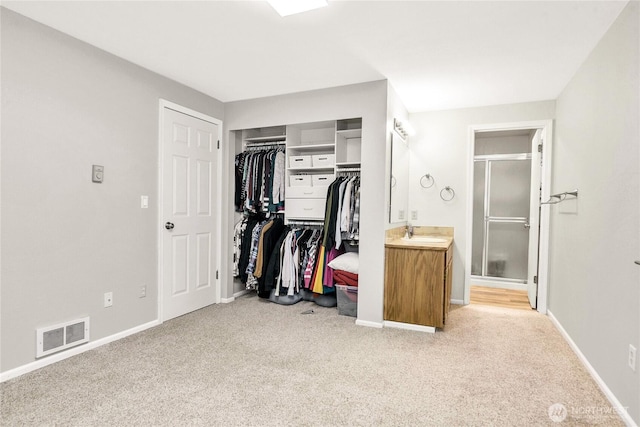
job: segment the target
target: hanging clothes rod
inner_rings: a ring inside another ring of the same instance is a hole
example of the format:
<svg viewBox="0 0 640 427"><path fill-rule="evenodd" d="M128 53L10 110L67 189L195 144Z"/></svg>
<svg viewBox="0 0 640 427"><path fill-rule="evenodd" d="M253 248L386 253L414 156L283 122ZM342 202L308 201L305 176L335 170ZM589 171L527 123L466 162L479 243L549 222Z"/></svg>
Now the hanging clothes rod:
<svg viewBox="0 0 640 427"><path fill-rule="evenodd" d="M566 200L567 196L571 196L574 198L578 198L578 189L575 189L575 190L558 193L551 195L550 196L549 200L545 202L541 202L541 204L556 204Z"/></svg>
<svg viewBox="0 0 640 427"><path fill-rule="evenodd" d="M316 221L310 220L305 221L301 220L287 220L287 225L305 226L310 227L318 227L322 228L324 225L324 220L314 220Z"/></svg>
<svg viewBox="0 0 640 427"><path fill-rule="evenodd" d="M246 148L246 150L250 150L253 149L257 150L262 149L274 147L275 148L283 148L286 143L286 141L269 141L267 142L266 142L247 143Z"/></svg>

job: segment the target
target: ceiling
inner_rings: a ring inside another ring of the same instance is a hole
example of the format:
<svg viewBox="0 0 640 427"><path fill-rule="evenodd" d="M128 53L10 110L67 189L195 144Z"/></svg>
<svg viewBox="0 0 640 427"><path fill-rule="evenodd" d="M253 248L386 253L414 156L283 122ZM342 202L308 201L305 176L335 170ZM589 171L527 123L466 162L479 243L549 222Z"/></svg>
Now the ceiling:
<svg viewBox="0 0 640 427"><path fill-rule="evenodd" d="M384 79L388 79L410 112L414 112L555 99L625 6L627 1L346 1L330 0L328 7L282 18L264 1L70 1L3 1L3 6L146 68L226 102Z"/></svg>

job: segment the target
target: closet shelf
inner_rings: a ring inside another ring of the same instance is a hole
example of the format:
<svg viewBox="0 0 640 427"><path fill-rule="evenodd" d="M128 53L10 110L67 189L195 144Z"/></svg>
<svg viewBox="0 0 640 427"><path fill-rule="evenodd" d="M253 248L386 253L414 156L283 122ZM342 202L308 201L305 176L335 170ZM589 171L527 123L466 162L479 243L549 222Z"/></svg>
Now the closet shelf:
<svg viewBox="0 0 640 427"><path fill-rule="evenodd" d="M320 143L322 144L318 144L296 145L288 145L287 149L291 150L302 151L308 150L325 149L334 149L336 144L332 143Z"/></svg>
<svg viewBox="0 0 640 427"><path fill-rule="evenodd" d="M348 139L353 138L361 138L362 130L360 129L348 129L346 130L338 130L337 129L336 134L343 136L343 137Z"/></svg>
<svg viewBox="0 0 640 427"><path fill-rule="evenodd" d="M362 164L359 162L336 162L336 167L358 167Z"/></svg>
<svg viewBox="0 0 640 427"><path fill-rule="evenodd" d="M286 139L286 135L277 135L275 136L267 136L259 137L247 138L246 137L245 142L249 143L256 142L268 142L283 141Z"/></svg>
<svg viewBox="0 0 640 427"><path fill-rule="evenodd" d="M293 171L311 171L330 170L334 170L333 166L312 166L308 167L289 167L288 170Z"/></svg>

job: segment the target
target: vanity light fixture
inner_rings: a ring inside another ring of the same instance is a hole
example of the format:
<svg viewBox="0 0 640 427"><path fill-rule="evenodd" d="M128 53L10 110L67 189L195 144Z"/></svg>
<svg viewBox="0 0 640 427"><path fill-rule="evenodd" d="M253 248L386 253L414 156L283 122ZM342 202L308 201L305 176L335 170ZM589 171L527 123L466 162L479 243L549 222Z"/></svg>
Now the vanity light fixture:
<svg viewBox="0 0 640 427"><path fill-rule="evenodd" d="M328 5L327 0L267 0L268 3L283 17L316 9Z"/></svg>
<svg viewBox="0 0 640 427"><path fill-rule="evenodd" d="M416 134L414 130L408 122L402 122L394 117L394 130L404 139L408 138L406 137L408 136Z"/></svg>

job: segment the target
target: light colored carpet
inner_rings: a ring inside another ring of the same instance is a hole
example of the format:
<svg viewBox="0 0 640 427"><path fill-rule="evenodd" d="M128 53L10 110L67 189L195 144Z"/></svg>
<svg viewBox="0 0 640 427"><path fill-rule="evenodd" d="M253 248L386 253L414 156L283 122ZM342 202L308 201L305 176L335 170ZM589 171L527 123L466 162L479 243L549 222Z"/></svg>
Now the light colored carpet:
<svg viewBox="0 0 640 427"><path fill-rule="evenodd" d="M624 425L617 416L608 414L609 403L548 319L536 312L474 305L453 308L446 330L435 335L394 329L377 329L355 326L353 318L337 315L336 309L326 309L307 302L287 307L265 302L247 295L230 304L213 306L165 323L157 327L0 384L2 426L61 425L87 426L192 425L287 425L363 425L449 426L464 425L520 426L555 425L548 416L548 407L556 402L566 405L568 416L561 425ZM311 308L315 314L300 314Z"/></svg>

